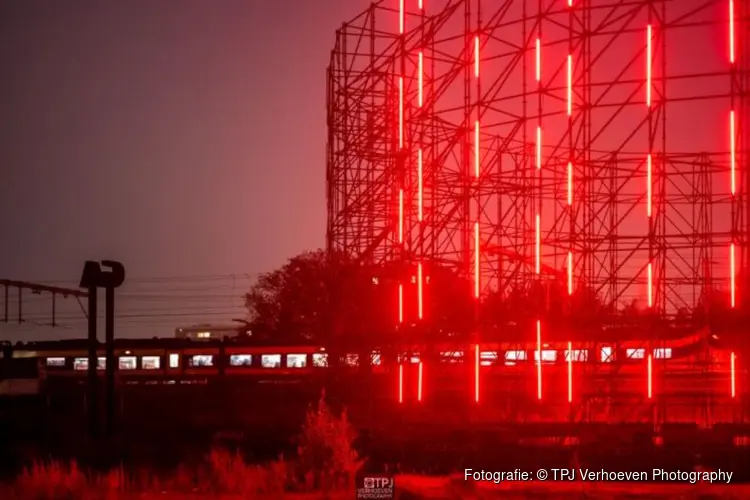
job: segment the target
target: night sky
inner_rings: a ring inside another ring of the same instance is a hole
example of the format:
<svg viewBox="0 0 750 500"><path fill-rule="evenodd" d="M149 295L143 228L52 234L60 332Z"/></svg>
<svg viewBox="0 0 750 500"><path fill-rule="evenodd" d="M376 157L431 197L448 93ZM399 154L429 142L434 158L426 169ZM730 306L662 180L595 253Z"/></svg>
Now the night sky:
<svg viewBox="0 0 750 500"><path fill-rule="evenodd" d="M0 235L0 277L75 287L85 259L117 259L127 265L128 281L117 309L124 317L117 334L168 335L174 326L241 316L237 299L257 273L270 270L301 251L325 245L325 71L335 39L335 29L370 4L364 0L311 0L123 1L0 1L0 117ZM85 320L77 304L62 309L64 327L54 331L36 327L52 319L40 309L25 326L0 324L0 340L35 335L77 336ZM196 306L168 298L174 291L190 295Z"/></svg>
<svg viewBox="0 0 750 500"><path fill-rule="evenodd" d="M258 274L278 267L295 254L324 246L325 220L326 71L337 28L368 7L368 0L221 0L141 0L124 2L0 0L0 197L0 277L76 288L84 260L114 259L125 263L128 279L118 295L117 336L170 336L176 327L200 323L226 323L245 316L241 298ZM671 98L727 93L726 26L716 23L707 27L676 30L667 49L668 75L711 73L721 75L710 82L673 78L666 92ZM713 100L670 104L668 152L727 151L728 98ZM51 329L51 298L28 295L23 298L25 323L18 325L18 297L11 295L8 325L0 308L0 340L83 337L86 322L82 307L73 300L57 302L57 329ZM594 81L612 80L630 55L638 58L645 31L622 35L616 57L601 58ZM644 120L644 106L636 103L626 119L601 137L607 151L620 143L624 132ZM706 3L697 20L725 19L724 3L680 0L675 17ZM645 132L635 139L637 154L644 158ZM636 84L644 77L642 64L629 69ZM550 49L546 61L564 61L565 54ZM502 71L502 64L495 59L483 72ZM643 213L633 227L642 235Z"/></svg>

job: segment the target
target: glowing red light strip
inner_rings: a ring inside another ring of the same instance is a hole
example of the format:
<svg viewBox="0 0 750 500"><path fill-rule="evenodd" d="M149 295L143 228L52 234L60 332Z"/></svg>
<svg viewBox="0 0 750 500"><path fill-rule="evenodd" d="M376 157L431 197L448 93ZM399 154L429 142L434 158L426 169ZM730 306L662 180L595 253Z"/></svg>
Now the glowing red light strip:
<svg viewBox="0 0 750 500"><path fill-rule="evenodd" d="M420 223L423 219L423 153L421 147L418 151L418 211L418 220Z"/></svg>
<svg viewBox="0 0 750 500"><path fill-rule="evenodd" d="M572 206L573 198L573 169L572 162L569 162L567 171L568 175L568 180L567 201L569 206Z"/></svg>
<svg viewBox="0 0 750 500"><path fill-rule="evenodd" d="M568 256L567 274L568 280L568 294L572 296L573 290L573 256L572 251L568 251Z"/></svg>
<svg viewBox="0 0 750 500"><path fill-rule="evenodd" d="M423 0L418 0L418 7L419 9L423 9Z"/></svg>
<svg viewBox="0 0 750 500"><path fill-rule="evenodd" d="M399 316L399 323L403 323L404 316L403 313L403 284L399 284L399 308L398 312Z"/></svg>
<svg viewBox="0 0 750 500"><path fill-rule="evenodd" d="M398 228L399 234L398 232L399 243L402 244L404 240L404 193L403 189L399 189L399 223Z"/></svg>
<svg viewBox="0 0 750 500"><path fill-rule="evenodd" d="M570 54L568 55L567 72L567 112L569 117L572 116L572 55Z"/></svg>
<svg viewBox="0 0 750 500"><path fill-rule="evenodd" d="M538 126L536 133L536 165L537 169L541 169L542 163L542 131L541 126Z"/></svg>
<svg viewBox="0 0 750 500"><path fill-rule="evenodd" d="M418 106L421 107L423 106L423 53L421 50L418 55Z"/></svg>
<svg viewBox="0 0 750 500"><path fill-rule="evenodd" d="M651 108L652 96L651 98L652 75L652 26L649 24L647 27L647 78L646 97L647 107Z"/></svg>
<svg viewBox="0 0 750 500"><path fill-rule="evenodd" d="M736 193L736 128L735 113L733 109L730 112L730 171L731 193L734 197Z"/></svg>
<svg viewBox="0 0 750 500"><path fill-rule="evenodd" d="M399 364L399 389L398 387L399 393L399 403L403 403L403 374L404 376L403 369L403 364Z"/></svg>
<svg viewBox="0 0 750 500"><path fill-rule="evenodd" d="M403 77L399 77L399 148L403 150L404 144L404 81Z"/></svg>
<svg viewBox="0 0 750 500"><path fill-rule="evenodd" d="M731 397L735 399L736 393L736 375L735 377L736 369L735 365L736 363L735 358L735 354L733 351L730 356L730 365L731 387Z"/></svg>
<svg viewBox="0 0 750 500"><path fill-rule="evenodd" d="M573 0L568 0L568 7L572 7L573 5Z"/></svg>
<svg viewBox="0 0 750 500"><path fill-rule="evenodd" d="M573 355L572 348L572 344L569 340L568 345L568 387L568 403L572 402L573 396L572 371L572 361Z"/></svg>
<svg viewBox="0 0 750 500"><path fill-rule="evenodd" d="M536 76L536 81L539 82L541 81L541 51L540 38L537 38L535 44L535 56L536 64L535 62Z"/></svg>
<svg viewBox="0 0 750 500"><path fill-rule="evenodd" d="M651 219L652 213L652 182L652 155L648 153L647 160L647 217Z"/></svg>
<svg viewBox="0 0 750 500"><path fill-rule="evenodd" d="M480 125L478 120L475 121L474 140L474 146L475 178L479 179L480 173L480 142L479 144L480 136L479 132L480 130Z"/></svg>
<svg viewBox="0 0 750 500"><path fill-rule="evenodd" d="M652 397L652 379L653 375L652 360L652 354L650 354L649 353L647 362L648 364L648 398L651 399Z"/></svg>
<svg viewBox="0 0 750 500"><path fill-rule="evenodd" d="M541 321L537 319L537 396L540 401L542 398L542 359L541 354L542 350L541 339Z"/></svg>
<svg viewBox="0 0 750 500"><path fill-rule="evenodd" d="M422 320L423 314L423 269L421 261L418 265L418 318Z"/></svg>
<svg viewBox="0 0 750 500"><path fill-rule="evenodd" d="M729 55L730 63L733 64L735 63L735 13L734 0L729 0Z"/></svg>
<svg viewBox="0 0 750 500"><path fill-rule="evenodd" d="M404 0L400 0L399 13L399 20L400 34L404 34L405 22L405 9Z"/></svg>
<svg viewBox="0 0 750 500"><path fill-rule="evenodd" d="M735 267L736 263L735 258L735 245L733 242L730 246L730 293L731 307L734 308L736 303L736 286Z"/></svg>
<svg viewBox="0 0 750 500"><path fill-rule="evenodd" d="M479 78L480 61L479 42L479 38L477 34L474 39L474 51L475 55L474 62L474 68L475 78Z"/></svg>
<svg viewBox="0 0 750 500"><path fill-rule="evenodd" d="M474 369L474 397L475 403L479 403L480 399L480 348L479 344L475 344Z"/></svg>
<svg viewBox="0 0 750 500"><path fill-rule="evenodd" d="M423 365L422 361L420 361L418 367L418 389L417 398L420 403L422 401L423 381Z"/></svg>
<svg viewBox="0 0 750 500"><path fill-rule="evenodd" d="M474 267L474 294L475 298L479 298L480 294L480 241L479 222L475 222L474 229L475 266Z"/></svg>
<svg viewBox="0 0 750 500"><path fill-rule="evenodd" d="M536 264L535 271L538 276L541 270L541 235L540 220L540 216L538 213L536 216L536 226L535 230L536 234L535 252L536 256Z"/></svg>
<svg viewBox="0 0 750 500"><path fill-rule="evenodd" d="M648 299L648 307L653 307L653 294L652 290L653 284L653 279L652 264L653 263L649 262L647 267L648 281L648 289L647 293Z"/></svg>

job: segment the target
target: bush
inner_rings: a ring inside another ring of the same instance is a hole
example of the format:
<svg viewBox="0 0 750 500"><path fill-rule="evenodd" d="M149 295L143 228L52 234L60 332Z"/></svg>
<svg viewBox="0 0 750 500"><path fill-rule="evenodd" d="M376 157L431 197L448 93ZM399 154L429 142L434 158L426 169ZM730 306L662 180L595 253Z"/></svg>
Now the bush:
<svg viewBox="0 0 750 500"><path fill-rule="evenodd" d="M306 488L325 491L348 487L354 484L355 475L362 466L363 462L354 448L353 444L357 436L349 421L345 410L337 417L325 402L325 393L323 393L316 408L311 408L308 412L302 432L298 449L298 469L299 477Z"/></svg>
<svg viewBox="0 0 750 500"><path fill-rule="evenodd" d="M311 408L299 438L298 455L291 462L281 458L263 466L248 464L240 454L220 449L212 450L200 467L182 466L168 478L161 479L152 474L126 473L122 466L102 475L84 472L74 461L67 465L58 461L38 462L23 471L11 487L17 498L43 500L60 500L114 498L124 492L168 492L197 494L201 496L232 495L241 498L265 497L276 498L283 496L284 492L294 489L331 491L351 486L358 471L363 463L353 446L356 434L344 410L338 417L328 407L323 394L316 408ZM0 490L0 498L8 497Z"/></svg>
<svg viewBox="0 0 750 500"><path fill-rule="evenodd" d="M74 461L67 466L55 461L46 462L40 461L24 469L17 479L15 484L17 492L23 493L24 497L31 499L59 499L59 500L84 498L88 485L87 478Z"/></svg>

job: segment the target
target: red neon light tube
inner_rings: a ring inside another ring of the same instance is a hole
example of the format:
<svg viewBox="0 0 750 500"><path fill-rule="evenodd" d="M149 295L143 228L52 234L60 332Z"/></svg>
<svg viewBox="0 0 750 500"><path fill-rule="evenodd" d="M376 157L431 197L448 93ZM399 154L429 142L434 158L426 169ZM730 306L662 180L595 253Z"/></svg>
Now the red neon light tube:
<svg viewBox="0 0 750 500"><path fill-rule="evenodd" d="M418 106L421 107L423 106L423 53L421 50L418 55Z"/></svg>
<svg viewBox="0 0 750 500"><path fill-rule="evenodd" d="M652 213L652 196L653 198L652 185L653 182L652 177L652 155L648 153L647 160L647 217L651 219Z"/></svg>
<svg viewBox="0 0 750 500"><path fill-rule="evenodd" d="M480 136L479 132L480 128L479 120L475 121L474 140L474 148L475 178L479 179L480 173Z"/></svg>
<svg viewBox="0 0 750 500"><path fill-rule="evenodd" d="M399 22L400 34L404 34L405 24L405 0L400 0L399 11Z"/></svg>
<svg viewBox="0 0 750 500"><path fill-rule="evenodd" d="M403 244L404 238L404 193L403 189L399 189L399 213L398 230L398 234L399 244Z"/></svg>
<svg viewBox="0 0 750 500"><path fill-rule="evenodd" d="M480 389L480 379L479 381L480 371L479 369L480 365L480 351L479 344L475 344L475 358L474 362L475 366L474 389L474 398L476 403L479 403Z"/></svg>
<svg viewBox="0 0 750 500"><path fill-rule="evenodd" d="M647 267L648 285L647 295L648 301L648 307L653 307L653 293L652 289L653 285L653 277L652 264L653 263L649 262Z"/></svg>
<svg viewBox="0 0 750 500"><path fill-rule="evenodd" d="M404 144L404 82L403 77L399 77L399 148L403 150Z"/></svg>
<svg viewBox="0 0 750 500"><path fill-rule="evenodd" d="M571 295L573 294L573 255L571 250L568 253L567 271L568 285L568 294Z"/></svg>
<svg viewBox="0 0 750 500"><path fill-rule="evenodd" d="M423 393L423 364L421 360L418 365L418 389L417 398L420 403L422 401Z"/></svg>
<svg viewBox="0 0 750 500"><path fill-rule="evenodd" d="M540 38L537 38L535 42L535 71L536 81L539 82L541 81L541 51Z"/></svg>
<svg viewBox="0 0 750 500"><path fill-rule="evenodd" d="M423 269L421 261L418 265L418 318L422 320L423 314Z"/></svg>
<svg viewBox="0 0 750 500"><path fill-rule="evenodd" d="M653 368L652 365L652 354L649 354L647 359L648 379L648 398L651 399L653 394L652 387Z"/></svg>
<svg viewBox="0 0 750 500"><path fill-rule="evenodd" d="M541 321L537 319L537 385L537 394L538 400L542 400L542 358L541 354L542 350L541 339Z"/></svg>
<svg viewBox="0 0 750 500"><path fill-rule="evenodd" d="M541 126L538 126L536 133L536 166L539 171L542 165L542 133Z"/></svg>
<svg viewBox="0 0 750 500"><path fill-rule="evenodd" d="M481 286L480 282L481 276L480 266L479 227L478 221L475 225L475 253L474 260L475 258L474 267L474 297L478 300L481 294L480 291Z"/></svg>
<svg viewBox="0 0 750 500"><path fill-rule="evenodd" d="M422 223L423 217L423 153L421 147L418 151L418 163L417 161L418 173L418 221Z"/></svg>
<svg viewBox="0 0 750 500"><path fill-rule="evenodd" d="M731 385L731 397L734 398L736 397L736 357L733 351L730 356L730 371L731 381L730 379Z"/></svg>
<svg viewBox="0 0 750 500"><path fill-rule="evenodd" d="M734 0L729 0L729 59L731 64L735 64L735 11Z"/></svg>
<svg viewBox="0 0 750 500"><path fill-rule="evenodd" d="M474 39L474 52L475 56L474 61L474 68L475 78L479 78L480 63L479 40L478 34Z"/></svg>
<svg viewBox="0 0 750 500"><path fill-rule="evenodd" d="M541 271L541 235L540 220L540 216L538 213L536 216L536 226L535 231L536 233L535 250L536 259L535 272L538 276Z"/></svg>
<svg viewBox="0 0 750 500"><path fill-rule="evenodd" d="M730 155L729 164L732 187L732 197L737 193L737 138L737 124L734 115L734 110L729 112L729 149Z"/></svg>
<svg viewBox="0 0 750 500"><path fill-rule="evenodd" d="M572 370L572 361L573 355L572 346L572 342L568 341L568 361L567 365L568 371L568 402L571 403L573 398L573 393Z"/></svg>
<svg viewBox="0 0 750 500"><path fill-rule="evenodd" d="M572 162L569 161L567 171L568 175L567 192L567 201L569 206L572 206L573 198L573 169Z"/></svg>
<svg viewBox="0 0 750 500"><path fill-rule="evenodd" d="M572 55L569 53L567 61L567 112L569 117L572 116Z"/></svg>
<svg viewBox="0 0 750 500"><path fill-rule="evenodd" d="M736 304L736 270L735 249L735 245L733 242L730 246L730 295L731 307L734 308Z"/></svg>
<svg viewBox="0 0 750 500"><path fill-rule="evenodd" d="M652 31L652 26L649 24L647 27L647 68L646 72L647 74L646 99L647 107L651 108L652 98Z"/></svg>

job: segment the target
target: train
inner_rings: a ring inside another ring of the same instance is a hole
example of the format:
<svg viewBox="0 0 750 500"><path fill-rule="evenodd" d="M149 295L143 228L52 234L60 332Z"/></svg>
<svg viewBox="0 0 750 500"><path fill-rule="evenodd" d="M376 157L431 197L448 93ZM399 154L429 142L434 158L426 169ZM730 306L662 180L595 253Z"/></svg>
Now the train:
<svg viewBox="0 0 750 500"><path fill-rule="evenodd" d="M621 370L642 367L648 358L667 366L693 367L709 353L710 360L718 365L727 365L732 354L721 348L707 329L677 338L653 342L643 341L568 343L445 343L364 349L352 349L348 352L333 351L314 343L287 344L263 342L250 337L195 341L188 339L166 338L144 339L118 339L115 343L115 371L120 379L176 379L196 377L256 377L313 376L334 368L364 371L375 374L393 372L401 365L438 364L443 372L460 369L462 365L475 365L480 369L513 371L540 364L546 367L580 365L590 368L597 366L616 366ZM32 342L5 346L0 359L5 368L0 373L9 374L12 366L25 366L27 372L32 365L41 379L85 377L89 368L88 341L83 339L49 342ZM104 345L99 345L97 351L97 371L104 373L106 362Z"/></svg>

